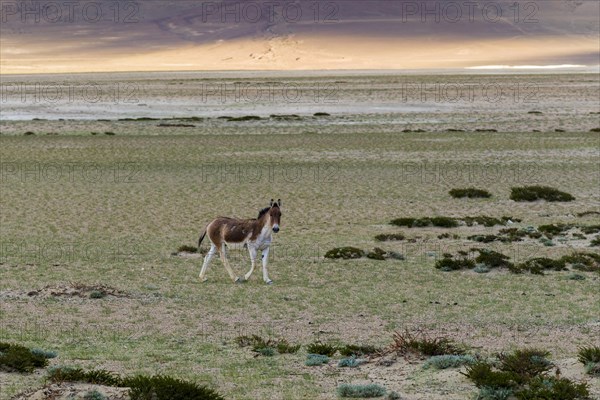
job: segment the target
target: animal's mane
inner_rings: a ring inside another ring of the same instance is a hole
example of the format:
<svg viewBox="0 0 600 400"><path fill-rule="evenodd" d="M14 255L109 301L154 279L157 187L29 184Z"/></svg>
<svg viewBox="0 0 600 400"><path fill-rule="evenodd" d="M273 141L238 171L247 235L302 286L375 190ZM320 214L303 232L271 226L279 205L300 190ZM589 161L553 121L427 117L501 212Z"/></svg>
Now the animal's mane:
<svg viewBox="0 0 600 400"><path fill-rule="evenodd" d="M265 208L264 208L259 211L259 215L258 215L257 219L259 219L269 211L271 207L267 207Z"/></svg>

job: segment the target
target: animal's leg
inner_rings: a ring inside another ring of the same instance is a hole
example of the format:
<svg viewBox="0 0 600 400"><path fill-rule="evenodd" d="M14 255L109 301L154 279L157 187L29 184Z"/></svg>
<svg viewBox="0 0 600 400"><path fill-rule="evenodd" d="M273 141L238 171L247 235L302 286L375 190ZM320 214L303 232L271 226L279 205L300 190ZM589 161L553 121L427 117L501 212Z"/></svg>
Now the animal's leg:
<svg viewBox="0 0 600 400"><path fill-rule="evenodd" d="M255 268L257 252L257 249L253 246L248 246L248 247L251 263L251 268L249 272L245 274L245 280L248 280L252 274Z"/></svg>
<svg viewBox="0 0 600 400"><path fill-rule="evenodd" d="M204 282L208 279L205 276L210 262L212 258L215 254L217 250L217 247L213 244L211 242L211 247L204 259L203 265L199 276L201 281Z"/></svg>
<svg viewBox="0 0 600 400"><path fill-rule="evenodd" d="M262 260L263 278L264 282L268 284L272 284L274 282L268 277L267 266L268 262L269 246L262 251Z"/></svg>
<svg viewBox="0 0 600 400"><path fill-rule="evenodd" d="M235 275L229 264L229 262L227 258L225 244L223 243L220 250L220 256L225 268L227 271L231 279L235 282L241 282L241 279Z"/></svg>

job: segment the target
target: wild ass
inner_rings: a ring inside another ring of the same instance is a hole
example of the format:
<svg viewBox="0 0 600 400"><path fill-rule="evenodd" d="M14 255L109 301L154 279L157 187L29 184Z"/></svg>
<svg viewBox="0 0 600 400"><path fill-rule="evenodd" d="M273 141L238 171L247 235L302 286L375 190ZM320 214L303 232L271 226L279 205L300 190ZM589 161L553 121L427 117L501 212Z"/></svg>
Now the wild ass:
<svg viewBox="0 0 600 400"><path fill-rule="evenodd" d="M263 279L266 284L274 283L268 276L267 268L269 249L272 239L272 233L280 230L281 206L281 199L276 202L272 199L269 207L262 209L256 219L237 219L225 217L218 217L209 223L199 239L198 250L207 233L212 246L206 255L199 277L202 282L207 281L206 274L210 262L214 254L218 251L224 266L233 281L239 283L249 279L255 268L257 252L261 251ZM251 261L251 268L245 275L243 280L234 274L227 258L227 244L244 244L248 249Z"/></svg>

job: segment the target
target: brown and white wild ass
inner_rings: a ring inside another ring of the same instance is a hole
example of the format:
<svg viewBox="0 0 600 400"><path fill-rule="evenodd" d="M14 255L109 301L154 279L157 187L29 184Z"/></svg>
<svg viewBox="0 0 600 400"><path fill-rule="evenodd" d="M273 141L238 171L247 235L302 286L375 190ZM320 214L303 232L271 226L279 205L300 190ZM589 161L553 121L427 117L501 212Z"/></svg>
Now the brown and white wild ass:
<svg viewBox="0 0 600 400"><path fill-rule="evenodd" d="M225 217L218 217L209 223L199 239L198 246L199 251L204 238L207 234L211 243L211 247L206 256L200 274L200 279L203 283L207 280L206 273L210 262L214 254L218 251L225 268L233 281L239 283L249 279L255 268L257 252L261 251L263 279L266 284L274 283L268 276L267 268L269 249L272 239L272 233L280 231L281 205L281 199L276 202L272 199L269 207L262 209L256 219L237 219ZM247 246L251 261L251 269L245 275L243 279L235 275L228 262L226 244L243 244Z"/></svg>

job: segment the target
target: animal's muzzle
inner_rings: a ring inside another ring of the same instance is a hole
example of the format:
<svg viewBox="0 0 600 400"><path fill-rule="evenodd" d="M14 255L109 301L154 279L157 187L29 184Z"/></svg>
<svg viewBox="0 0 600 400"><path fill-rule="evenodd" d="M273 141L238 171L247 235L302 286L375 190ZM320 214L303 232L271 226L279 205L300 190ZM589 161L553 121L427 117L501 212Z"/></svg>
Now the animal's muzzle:
<svg viewBox="0 0 600 400"><path fill-rule="evenodd" d="M273 226L273 230L275 233L279 232L280 229L278 224L276 224Z"/></svg>

